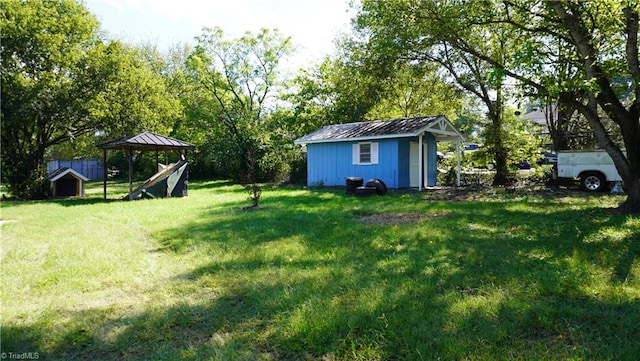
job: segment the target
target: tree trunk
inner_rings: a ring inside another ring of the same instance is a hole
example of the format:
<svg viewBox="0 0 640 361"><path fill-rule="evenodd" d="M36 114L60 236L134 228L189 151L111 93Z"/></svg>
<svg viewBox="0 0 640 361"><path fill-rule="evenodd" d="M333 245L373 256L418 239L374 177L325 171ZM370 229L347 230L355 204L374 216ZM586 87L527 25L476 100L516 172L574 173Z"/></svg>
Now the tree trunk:
<svg viewBox="0 0 640 361"><path fill-rule="evenodd" d="M496 100L493 102L489 100L487 102L489 109L489 116L492 123L490 132L491 142L495 163L495 168L496 172L492 184L495 186L499 186L504 185L509 179L509 174L507 161L508 155L508 150L504 147L503 126L503 110L502 87L501 82L496 88Z"/></svg>
<svg viewBox="0 0 640 361"><path fill-rule="evenodd" d="M495 186L500 186L505 184L509 179L509 174L507 160L508 156L508 152L504 145L502 134L502 118L500 115L498 119L494 119L492 132L494 132L493 147L496 174L494 175L493 184Z"/></svg>
<svg viewBox="0 0 640 361"><path fill-rule="evenodd" d="M600 61L599 50L592 41L593 33L587 24L583 21L580 7L572 7L570 3L555 1L549 1L549 5L553 8L571 36L572 41L583 60L584 72L587 80L598 86L598 92L588 92L588 105L583 105L579 101L575 103L579 110L588 120L599 146L605 150L611 157L619 174L627 186L628 197L620 206L621 210L625 212L640 213L640 69L638 55L638 12L636 8L628 7L623 8L627 39L625 55L630 77L633 84L635 98L630 106L626 107L612 86L612 75L606 73ZM625 154L619 144L614 143L603 125L599 115L597 104L605 111L608 117L619 126L624 140Z"/></svg>
<svg viewBox="0 0 640 361"><path fill-rule="evenodd" d="M620 206L622 211L628 213L640 213L640 126L638 123L638 117L630 113L626 113L626 117L617 119L622 130L626 149L626 155L617 144L613 142L606 129L601 122L598 112L598 104L601 100L590 94L588 105L583 105L577 102L575 103L580 111L588 121L593 131L599 146L607 152L612 159L617 170L626 186L628 197Z"/></svg>
<svg viewBox="0 0 640 361"><path fill-rule="evenodd" d="M245 207L245 209L255 209L259 208L259 204L262 190L260 186L256 182L258 169L256 159L256 153L253 146L249 145L245 150L246 166L246 171L241 175L245 188L249 195L249 200L251 201L252 205L248 207Z"/></svg>
<svg viewBox="0 0 640 361"><path fill-rule="evenodd" d="M621 153L610 154L618 171L621 175L627 189L628 198L619 206L624 212L631 213L640 214L640 123L637 118L630 117L626 124L631 125L625 131L625 137L626 157L622 157ZM613 158L615 154L618 158Z"/></svg>
<svg viewBox="0 0 640 361"><path fill-rule="evenodd" d="M557 118L555 121L555 127L551 127L555 130L550 134L553 142L555 151L571 149L569 144L568 133L570 128L572 117L575 112L575 107L571 106L571 102L577 97L573 92L561 92L558 98L556 107L557 111ZM553 113L552 109L549 113Z"/></svg>
<svg viewBox="0 0 640 361"><path fill-rule="evenodd" d="M636 214L640 214L640 179L637 178L635 181L631 181L631 183L626 183L627 193L627 199L620 204L620 209L623 213Z"/></svg>

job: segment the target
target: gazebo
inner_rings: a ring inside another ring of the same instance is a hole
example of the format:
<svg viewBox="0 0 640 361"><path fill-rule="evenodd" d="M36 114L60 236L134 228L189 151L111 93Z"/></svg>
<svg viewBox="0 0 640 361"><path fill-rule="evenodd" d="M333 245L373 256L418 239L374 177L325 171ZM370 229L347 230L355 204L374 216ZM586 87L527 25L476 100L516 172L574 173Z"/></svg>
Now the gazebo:
<svg viewBox="0 0 640 361"><path fill-rule="evenodd" d="M96 146L103 150L104 172L103 190L104 194L104 199L106 199L107 189L107 150L120 150L125 151L129 168L129 193L128 197L130 200L134 199L133 182L133 173L134 151L138 151L141 153L147 151L155 151L156 164L158 164L158 153L162 151L172 151L178 154L180 161L186 165L187 154L188 150L195 148L193 144L151 132L144 132L133 136L125 137L114 140ZM166 168L148 180L157 179L162 172L166 173Z"/></svg>

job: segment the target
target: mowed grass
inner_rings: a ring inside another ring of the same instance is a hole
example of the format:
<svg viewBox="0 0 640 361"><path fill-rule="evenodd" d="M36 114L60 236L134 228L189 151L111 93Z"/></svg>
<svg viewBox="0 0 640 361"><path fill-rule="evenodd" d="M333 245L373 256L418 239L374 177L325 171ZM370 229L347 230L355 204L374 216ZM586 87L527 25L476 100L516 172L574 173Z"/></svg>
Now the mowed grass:
<svg viewBox="0 0 640 361"><path fill-rule="evenodd" d="M2 353L37 353L39 359L116 360L431 360L634 360L640 353L640 218L610 212L623 197L581 194L554 198L517 194L497 194L478 201L430 201L427 193L391 193L382 197L356 198L341 191L267 187L262 194L262 210L241 211L249 203L242 187L219 182L192 182L188 198L126 202L101 200L101 183L91 183L88 198L39 202L2 202ZM400 224L368 222L369 215L413 220ZM127 193L121 185L115 192Z"/></svg>

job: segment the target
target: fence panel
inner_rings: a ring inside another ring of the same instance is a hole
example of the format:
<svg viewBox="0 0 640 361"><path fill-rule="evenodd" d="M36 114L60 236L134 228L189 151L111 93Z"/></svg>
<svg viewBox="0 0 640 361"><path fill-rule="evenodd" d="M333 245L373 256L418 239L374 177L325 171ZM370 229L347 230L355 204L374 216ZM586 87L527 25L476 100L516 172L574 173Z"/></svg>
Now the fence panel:
<svg viewBox="0 0 640 361"><path fill-rule="evenodd" d="M47 172L50 173L61 167L67 167L72 169L86 177L92 180L103 180L104 173L104 169L103 162L101 161L90 159L81 159L79 160L53 160L48 162L47 167Z"/></svg>

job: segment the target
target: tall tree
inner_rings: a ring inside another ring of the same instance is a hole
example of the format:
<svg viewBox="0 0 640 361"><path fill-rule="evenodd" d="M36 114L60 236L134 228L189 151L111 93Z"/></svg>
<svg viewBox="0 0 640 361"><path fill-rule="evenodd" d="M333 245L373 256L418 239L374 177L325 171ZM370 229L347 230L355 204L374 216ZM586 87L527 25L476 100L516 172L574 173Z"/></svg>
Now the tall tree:
<svg viewBox="0 0 640 361"><path fill-rule="evenodd" d="M445 77L437 66L432 63L428 64L418 63L414 64L399 64L381 98L369 113L367 117L378 119L387 119L392 118L444 114L450 119L455 119L462 106L462 95L459 89L445 81Z"/></svg>
<svg viewBox="0 0 640 361"><path fill-rule="evenodd" d="M462 97L458 89L444 81L442 73L439 69L428 64L399 62L388 53L379 54L369 48L371 44L365 43L358 39L342 39L337 43L338 53L334 56L326 59L315 68L304 70L295 81L294 92L286 99L293 104L296 117L304 121L298 123L306 126L302 135L323 125L377 119L385 119L432 114L444 114L454 120L462 105Z"/></svg>
<svg viewBox="0 0 640 361"><path fill-rule="evenodd" d="M109 132L157 125L160 118L171 117L173 106L163 95L163 84L145 64L135 49L129 48L116 41L105 43L99 36L99 23L80 2L72 0L50 1L28 0L8 0L0 3L2 11L0 20L2 60L1 130L3 179L14 196L22 198L38 198L46 196L44 159L51 147L97 131Z"/></svg>
<svg viewBox="0 0 640 361"><path fill-rule="evenodd" d="M639 17L640 7L637 2L632 1L619 3L603 1L597 1L586 3L574 1L560 2L548 1L545 5L552 10L555 18L562 24L566 40L578 54L580 61L578 65L582 72L585 80L579 87L587 101L572 100L572 103L589 122L598 143L611 157L628 190L628 198L621 207L627 211L640 212L640 67L638 41ZM624 140L623 144L615 142L607 131L597 107L604 110L608 118L617 124ZM620 76L629 80L621 83L616 81ZM630 98L625 96L630 89Z"/></svg>
<svg viewBox="0 0 640 361"><path fill-rule="evenodd" d="M621 207L625 211L640 212L640 68L638 58L638 18L639 6L636 1L617 2L606 0L581 1L523 0L434 1L418 0L393 1L365 0L361 12L360 24L373 27L375 31L372 37L382 36L385 44L407 51L430 53L433 42L422 42L436 34L457 50L485 62L496 70L496 74L516 82L535 97L557 99L562 94L574 94L563 101L576 109L587 119L599 146L607 151L612 158L628 189L628 197ZM491 39L496 28L510 33L514 47L501 58L496 58L493 52L472 39ZM620 130L624 142L616 142L607 131L604 118L610 118ZM567 76L557 76L567 64L571 65ZM424 29L436 30L433 34Z"/></svg>
<svg viewBox="0 0 640 361"><path fill-rule="evenodd" d="M130 135L145 130L168 134L172 133L175 122L182 116L182 109L178 96L174 94L167 73L168 63L155 47L146 45L134 46L113 42L119 47L112 53L115 58L108 67L116 68L113 81L103 82L103 90L99 97L91 104L93 113L97 119L101 119L99 130L104 130L112 137L119 135Z"/></svg>
<svg viewBox="0 0 640 361"><path fill-rule="evenodd" d="M213 127L218 127L224 131L229 144L235 152L235 159L239 160L240 172L239 176L241 181L251 186L253 206L258 206L260 191L256 184L258 172L258 162L261 155L260 143L267 114L275 105L275 93L283 80L279 73L279 66L284 57L292 52L291 39L281 36L277 30L262 29L258 34L247 33L236 40L225 40L223 30L219 28L205 28L203 34L196 39L198 43L189 59L189 67L198 83L207 91L221 112L210 115Z"/></svg>
<svg viewBox="0 0 640 361"><path fill-rule="evenodd" d="M74 1L46 2L36 0L24 1L10 0L1 2L2 14L0 19L2 60L2 159L3 177L15 197L45 197L43 160L48 147L83 133L92 128L93 124L84 107L85 101L99 91L99 85L88 80L109 75L94 67L94 61L104 48L96 37L98 22L85 8Z"/></svg>
<svg viewBox="0 0 640 361"><path fill-rule="evenodd" d="M507 158L509 153L504 141L504 106L509 96L504 90L506 79L502 70L507 60L506 54L513 48L512 35L508 29L500 24L495 24L479 32L463 23L465 13L472 12L474 8L484 6L478 2L471 2L462 7L456 6L454 2L408 1L395 1L389 2L372 0L364 2L356 23L360 31L367 34L376 51L396 53L400 60L409 63L435 63L447 70L450 80L466 91L474 95L483 102L487 110L487 118L491 121L487 124L485 144L495 160L496 172L493 184L503 184L508 176ZM474 55L468 48L485 55L491 62Z"/></svg>

